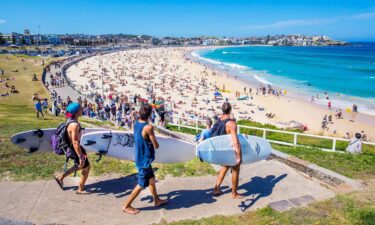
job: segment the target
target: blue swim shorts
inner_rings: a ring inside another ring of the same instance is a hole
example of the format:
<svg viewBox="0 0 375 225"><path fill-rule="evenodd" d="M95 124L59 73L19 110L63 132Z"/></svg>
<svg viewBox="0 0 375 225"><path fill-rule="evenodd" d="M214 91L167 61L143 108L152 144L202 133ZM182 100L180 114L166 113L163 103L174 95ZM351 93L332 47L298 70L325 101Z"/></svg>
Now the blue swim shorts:
<svg viewBox="0 0 375 225"><path fill-rule="evenodd" d="M138 173L137 177L138 179L138 185L143 188L145 188L149 186L149 180L154 177L155 177L154 172L151 166L148 168L138 168Z"/></svg>

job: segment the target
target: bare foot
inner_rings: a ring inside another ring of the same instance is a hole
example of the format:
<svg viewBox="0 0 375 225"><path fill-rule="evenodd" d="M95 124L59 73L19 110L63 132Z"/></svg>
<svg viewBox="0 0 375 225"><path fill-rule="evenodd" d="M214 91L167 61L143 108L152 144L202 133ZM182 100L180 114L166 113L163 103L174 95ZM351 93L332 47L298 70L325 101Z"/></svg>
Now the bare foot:
<svg viewBox="0 0 375 225"><path fill-rule="evenodd" d="M54 178L58 185L60 186L61 190L64 190L63 183L63 181L60 177L56 176Z"/></svg>
<svg viewBox="0 0 375 225"><path fill-rule="evenodd" d="M92 194L92 192L83 190L81 191L77 190L76 193L76 194L83 195L87 195Z"/></svg>
<svg viewBox="0 0 375 225"><path fill-rule="evenodd" d="M232 198L235 199L240 199L244 198L244 196L239 194L235 194L234 196L232 193Z"/></svg>
<svg viewBox="0 0 375 225"><path fill-rule="evenodd" d="M167 204L168 201L166 200L157 199L159 200L155 201L155 205L154 203L155 207L157 207Z"/></svg>
<svg viewBox="0 0 375 225"><path fill-rule="evenodd" d="M130 214L134 215L140 213L140 210L134 208L130 206L128 207L124 207L123 206L122 211L127 213Z"/></svg>
<svg viewBox="0 0 375 225"><path fill-rule="evenodd" d="M213 191L213 195L218 196L218 195L222 195L224 193L222 192L218 189L216 189Z"/></svg>

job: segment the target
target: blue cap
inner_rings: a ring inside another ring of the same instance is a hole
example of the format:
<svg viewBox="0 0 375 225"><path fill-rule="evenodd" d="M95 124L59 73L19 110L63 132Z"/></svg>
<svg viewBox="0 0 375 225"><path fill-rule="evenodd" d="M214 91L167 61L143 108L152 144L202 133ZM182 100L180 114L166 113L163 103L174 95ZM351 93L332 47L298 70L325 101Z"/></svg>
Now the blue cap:
<svg viewBox="0 0 375 225"><path fill-rule="evenodd" d="M80 104L79 104L75 102L72 103L68 105L66 110L67 110L68 113L74 114L79 111L80 107L81 107Z"/></svg>

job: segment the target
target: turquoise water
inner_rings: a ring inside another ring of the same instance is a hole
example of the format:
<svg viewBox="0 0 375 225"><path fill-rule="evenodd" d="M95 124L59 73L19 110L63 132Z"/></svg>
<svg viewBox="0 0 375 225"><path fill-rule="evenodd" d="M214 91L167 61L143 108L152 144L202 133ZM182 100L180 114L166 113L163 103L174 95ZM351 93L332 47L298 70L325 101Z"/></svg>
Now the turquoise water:
<svg viewBox="0 0 375 225"><path fill-rule="evenodd" d="M336 99L337 105L345 107L353 103L357 104L367 111L371 111L375 112L375 43L356 43L351 46L309 47L278 47L260 46L238 47L222 48L218 49L200 50L192 54L204 62L223 70L227 70L232 72L236 72L240 78L247 79L252 82L267 84L299 93L303 93L309 96L318 94L322 97L326 91L331 98Z"/></svg>

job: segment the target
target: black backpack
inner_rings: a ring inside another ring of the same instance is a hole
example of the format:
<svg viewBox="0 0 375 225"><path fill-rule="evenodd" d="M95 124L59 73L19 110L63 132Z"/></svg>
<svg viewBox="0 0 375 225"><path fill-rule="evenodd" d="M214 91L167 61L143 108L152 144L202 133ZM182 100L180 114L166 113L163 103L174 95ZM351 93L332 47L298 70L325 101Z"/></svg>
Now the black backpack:
<svg viewBox="0 0 375 225"><path fill-rule="evenodd" d="M226 131L226 123L232 119L228 118L224 120L222 120L218 119L211 129L210 132L210 137L213 137L227 134Z"/></svg>
<svg viewBox="0 0 375 225"><path fill-rule="evenodd" d="M68 119L67 121L59 125L58 127L51 137L50 142L55 154L60 155L65 155L66 159L64 166L64 172L66 172L67 164L69 160L69 159L73 159L77 156L76 155L74 148L71 143L69 143L67 131L68 126L72 123L78 123L78 122L72 119Z"/></svg>

